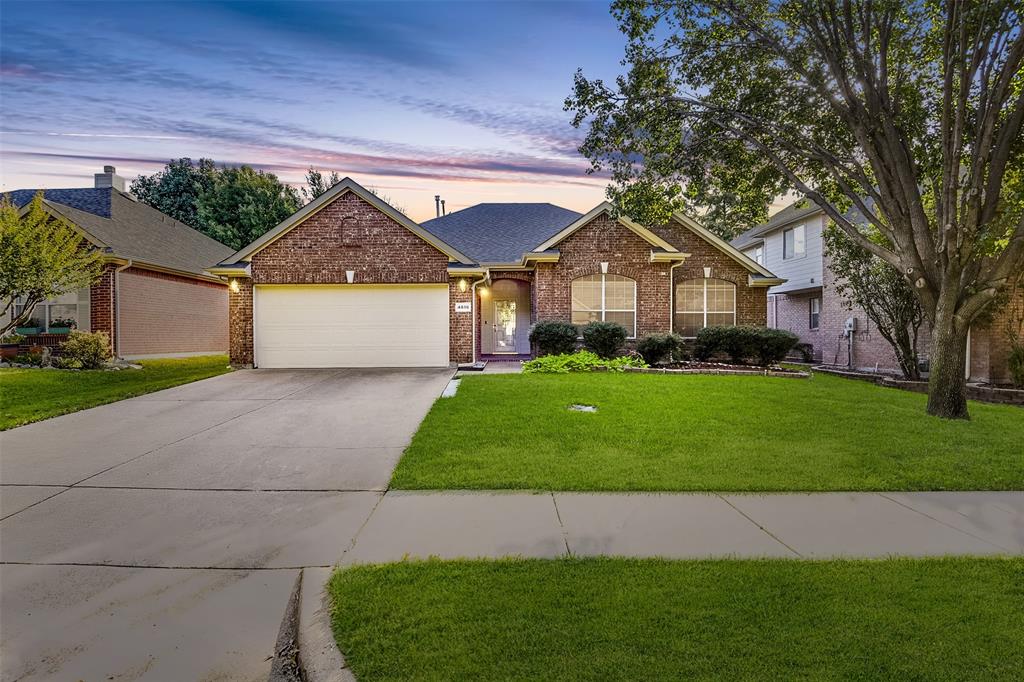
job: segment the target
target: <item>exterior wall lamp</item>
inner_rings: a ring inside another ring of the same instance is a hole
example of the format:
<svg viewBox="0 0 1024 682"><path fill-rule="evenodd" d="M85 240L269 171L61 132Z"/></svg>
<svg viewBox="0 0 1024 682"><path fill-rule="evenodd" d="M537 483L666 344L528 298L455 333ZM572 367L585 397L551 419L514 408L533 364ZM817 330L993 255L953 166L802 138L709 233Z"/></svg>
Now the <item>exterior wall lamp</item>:
<svg viewBox="0 0 1024 682"><path fill-rule="evenodd" d="M354 280L355 272L354 270L347 270L346 273L346 280L348 284L352 284Z"/></svg>
<svg viewBox="0 0 1024 682"><path fill-rule="evenodd" d="M468 286L467 282L465 278L460 278L458 282L458 288L460 292L464 292L467 290Z"/></svg>
<svg viewBox="0 0 1024 682"><path fill-rule="evenodd" d="M703 267L704 277L706 279L710 279L711 277L712 272L712 268L708 266L704 266L706 267Z"/></svg>
<svg viewBox="0 0 1024 682"><path fill-rule="evenodd" d="M237 279L231 279L229 283L229 290L233 293L239 293L240 290L240 286Z"/></svg>

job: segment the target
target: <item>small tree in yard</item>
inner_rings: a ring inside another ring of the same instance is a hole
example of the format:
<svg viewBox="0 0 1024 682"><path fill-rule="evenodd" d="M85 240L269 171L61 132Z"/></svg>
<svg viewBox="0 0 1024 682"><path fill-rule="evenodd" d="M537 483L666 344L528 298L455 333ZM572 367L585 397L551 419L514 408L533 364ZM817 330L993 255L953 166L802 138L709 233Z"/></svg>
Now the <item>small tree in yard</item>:
<svg viewBox="0 0 1024 682"><path fill-rule="evenodd" d="M36 305L48 299L91 285L99 276L101 269L101 255L98 250L82 248L82 237L69 223L46 213L43 204L43 192L39 192L32 199L24 216L5 195L0 201L0 316L13 312L16 300L20 298L20 309L0 329L0 337L6 336L9 332L31 318Z"/></svg>
<svg viewBox="0 0 1024 682"><path fill-rule="evenodd" d="M836 276L835 287L838 294L863 309L893 350L903 376L908 379L920 380L919 362L917 347L920 328L925 318L924 311L911 286L894 267L871 253L852 240L846 233L830 225L823 233L825 247L830 259L830 266ZM883 239L876 230L867 235L873 242L882 243Z"/></svg>
<svg viewBox="0 0 1024 682"><path fill-rule="evenodd" d="M773 198L793 188L820 207L852 241L895 268L912 287L933 329L927 413L949 418L968 418L964 372L968 329L983 316L1024 263L1024 36L1021 0L706 0L615 0L612 10L627 38L626 73L611 86L578 73L573 94L565 102L577 125L590 125L582 150L597 168L611 170L610 198L643 224L659 224L672 210L706 208L707 221L720 230L763 220ZM849 217L848 209L854 206L885 241L872 242Z"/></svg>

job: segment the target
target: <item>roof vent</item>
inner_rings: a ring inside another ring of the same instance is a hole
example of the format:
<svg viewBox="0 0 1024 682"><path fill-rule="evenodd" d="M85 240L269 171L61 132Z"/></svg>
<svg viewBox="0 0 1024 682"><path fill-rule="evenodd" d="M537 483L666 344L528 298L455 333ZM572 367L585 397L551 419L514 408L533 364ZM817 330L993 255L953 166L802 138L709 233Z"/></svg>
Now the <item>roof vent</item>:
<svg viewBox="0 0 1024 682"><path fill-rule="evenodd" d="M104 165L102 173L98 173L94 175L94 188L113 188L123 192L125 191L125 182L124 178L116 174L116 168L111 165Z"/></svg>

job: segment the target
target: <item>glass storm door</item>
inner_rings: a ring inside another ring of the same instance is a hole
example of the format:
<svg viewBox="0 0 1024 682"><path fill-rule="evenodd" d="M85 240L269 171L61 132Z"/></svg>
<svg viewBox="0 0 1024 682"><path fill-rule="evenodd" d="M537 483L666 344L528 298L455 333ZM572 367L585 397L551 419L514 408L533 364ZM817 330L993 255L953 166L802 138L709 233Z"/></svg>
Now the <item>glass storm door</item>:
<svg viewBox="0 0 1024 682"><path fill-rule="evenodd" d="M507 300L494 300L494 353L515 353L516 316L516 302Z"/></svg>

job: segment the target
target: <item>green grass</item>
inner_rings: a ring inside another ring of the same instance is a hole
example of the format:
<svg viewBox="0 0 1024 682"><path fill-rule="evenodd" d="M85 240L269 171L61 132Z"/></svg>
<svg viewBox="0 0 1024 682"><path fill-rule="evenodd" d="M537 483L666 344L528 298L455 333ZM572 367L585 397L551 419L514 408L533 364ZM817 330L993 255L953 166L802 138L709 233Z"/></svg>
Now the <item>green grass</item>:
<svg viewBox="0 0 1024 682"><path fill-rule="evenodd" d="M999 558L808 562L796 561L677 561L602 559L417 562L340 569L327 586L333 602L332 625L339 646L358 680L411 679L661 680L678 679L851 679L1020 680L1024 674L1024 560Z"/></svg>
<svg viewBox="0 0 1024 682"><path fill-rule="evenodd" d="M72 372L60 370L19 369L0 369L0 431L28 423L218 375L229 371L227 355L217 355L179 359L141 360L142 370L105 371L101 370Z"/></svg>
<svg viewBox="0 0 1024 682"><path fill-rule="evenodd" d="M481 489L717 491L931 490L1024 489L1024 409L972 402L970 422L943 420L925 415L925 396L822 374L809 379L692 375L683 376L593 373L562 375L487 375L464 378L456 397L437 400L395 471L391 487L410 489ZM571 412L566 407L574 402L598 406L597 413Z"/></svg>

